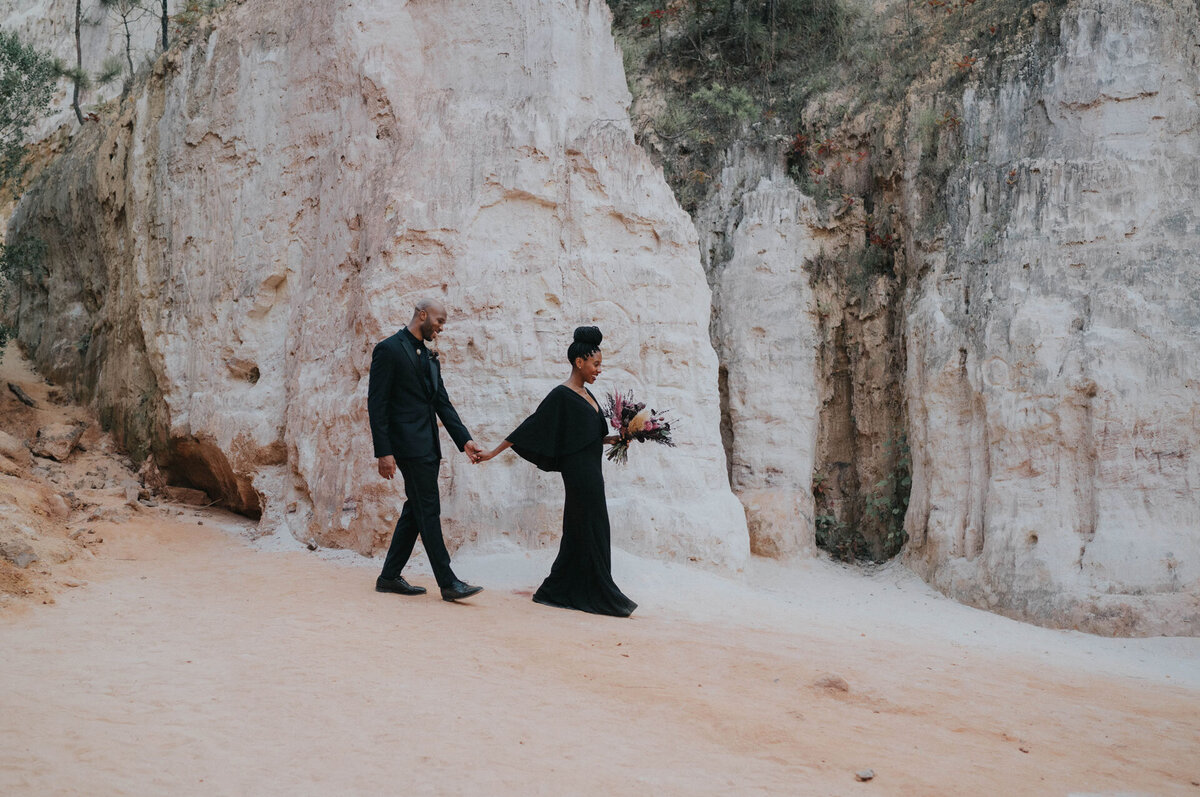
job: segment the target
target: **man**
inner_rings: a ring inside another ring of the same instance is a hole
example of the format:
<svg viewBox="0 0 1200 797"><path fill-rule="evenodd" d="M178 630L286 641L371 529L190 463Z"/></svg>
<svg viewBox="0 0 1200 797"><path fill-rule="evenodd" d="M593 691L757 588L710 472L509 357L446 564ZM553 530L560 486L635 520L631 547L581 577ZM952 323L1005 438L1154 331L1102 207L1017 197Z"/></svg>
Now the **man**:
<svg viewBox="0 0 1200 797"><path fill-rule="evenodd" d="M426 589L411 585L400 575L420 535L444 601L460 600L482 591L482 587L469 585L454 576L440 526L440 503L438 481L441 453L436 418L440 418L454 442L474 463L481 452L450 402L440 375L436 352L431 354L427 345L441 333L446 321L446 311L439 301L427 299L419 302L408 325L374 347L369 378L368 409L378 473L390 481L398 469L404 481L406 500L398 519L381 574L376 581L376 591L412 595L425 594Z"/></svg>

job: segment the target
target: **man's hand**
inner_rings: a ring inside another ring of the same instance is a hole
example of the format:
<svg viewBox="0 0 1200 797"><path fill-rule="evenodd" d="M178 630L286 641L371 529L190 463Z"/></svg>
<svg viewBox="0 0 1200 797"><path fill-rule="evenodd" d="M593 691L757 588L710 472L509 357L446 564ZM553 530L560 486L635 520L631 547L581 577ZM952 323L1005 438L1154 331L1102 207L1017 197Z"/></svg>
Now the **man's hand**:
<svg viewBox="0 0 1200 797"><path fill-rule="evenodd" d="M386 480L392 479L396 471L396 464L393 454L378 458L377 466L379 474Z"/></svg>
<svg viewBox="0 0 1200 797"><path fill-rule="evenodd" d="M483 450L475 441L471 440L465 443L464 447L464 451L472 463L478 463L483 452Z"/></svg>

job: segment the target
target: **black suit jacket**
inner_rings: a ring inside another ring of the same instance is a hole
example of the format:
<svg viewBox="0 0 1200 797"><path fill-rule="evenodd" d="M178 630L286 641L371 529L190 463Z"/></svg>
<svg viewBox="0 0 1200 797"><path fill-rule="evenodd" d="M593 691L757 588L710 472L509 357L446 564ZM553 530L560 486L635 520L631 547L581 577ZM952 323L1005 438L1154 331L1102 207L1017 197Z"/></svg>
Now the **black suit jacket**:
<svg viewBox="0 0 1200 797"><path fill-rule="evenodd" d="M420 363L416 349L408 335L402 330L377 344L373 352L369 378L368 409L375 456L379 458L390 455L400 459L418 459L441 458L441 452L436 420L438 416L460 451L472 437L461 421L450 401L443 384L437 359L430 355L430 381L423 379L419 373Z"/></svg>

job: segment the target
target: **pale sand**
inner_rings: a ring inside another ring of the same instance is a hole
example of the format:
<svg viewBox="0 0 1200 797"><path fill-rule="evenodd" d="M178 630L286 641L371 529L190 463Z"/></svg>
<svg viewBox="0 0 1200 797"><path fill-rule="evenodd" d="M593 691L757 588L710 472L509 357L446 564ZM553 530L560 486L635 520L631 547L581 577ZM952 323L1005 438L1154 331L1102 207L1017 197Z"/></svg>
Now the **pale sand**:
<svg viewBox="0 0 1200 797"><path fill-rule="evenodd" d="M1200 639L1113 640L1032 627L947 602L897 566L869 577L822 562L787 568L763 562L731 579L616 553L616 580L642 606L630 621L537 606L526 597L547 569L553 551L456 556L458 573L489 588L468 604L374 593L375 561L295 550L291 541L247 542L244 523L225 514L200 511L143 513L124 525L97 524L101 553L63 565L54 578L86 578L89 584L61 592L55 605L9 606L0 620L0 795L812 794L993 795L1112 793L1200 794ZM813 685L826 672L845 678L849 693ZM869 767L877 774L871 783L856 783L854 771ZM418 564L415 582L433 586Z"/></svg>

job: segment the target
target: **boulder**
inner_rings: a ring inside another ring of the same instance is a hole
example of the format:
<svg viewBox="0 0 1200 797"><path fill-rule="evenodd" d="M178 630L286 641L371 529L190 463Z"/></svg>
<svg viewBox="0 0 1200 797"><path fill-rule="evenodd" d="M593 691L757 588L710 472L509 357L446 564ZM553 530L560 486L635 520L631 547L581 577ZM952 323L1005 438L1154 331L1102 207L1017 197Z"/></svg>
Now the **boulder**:
<svg viewBox="0 0 1200 797"><path fill-rule="evenodd" d="M169 485L161 490L168 498L172 502L193 506L206 506L211 505L213 501L206 492L197 489L179 486Z"/></svg>
<svg viewBox="0 0 1200 797"><path fill-rule="evenodd" d="M34 455L64 463L74 450L86 426L80 424L52 423L39 429L35 439L31 445L31 450Z"/></svg>
<svg viewBox="0 0 1200 797"><path fill-rule="evenodd" d="M0 557L19 568L25 569L32 563L39 561L39 556L28 543L18 540L2 540L0 544Z"/></svg>

